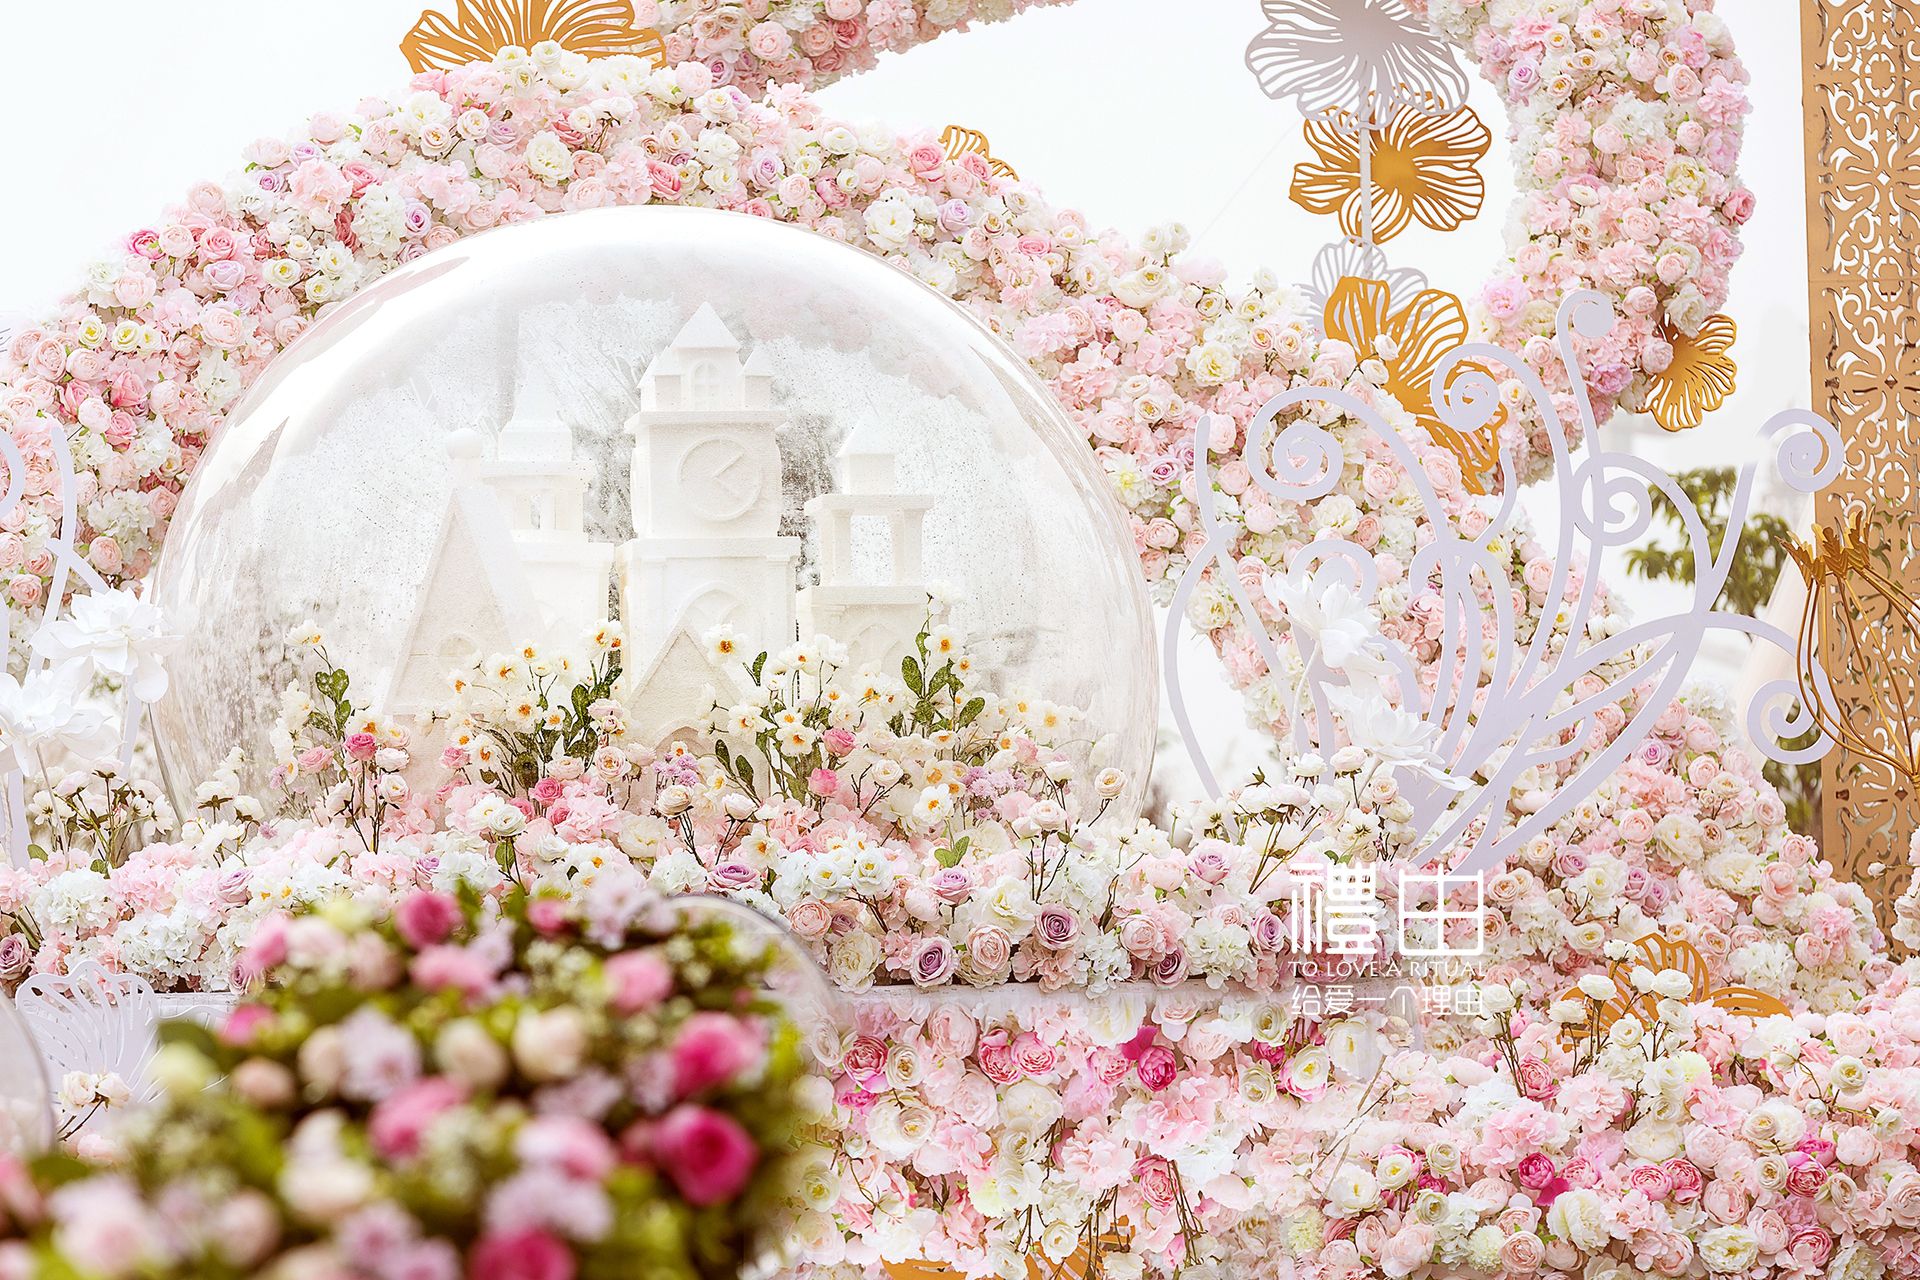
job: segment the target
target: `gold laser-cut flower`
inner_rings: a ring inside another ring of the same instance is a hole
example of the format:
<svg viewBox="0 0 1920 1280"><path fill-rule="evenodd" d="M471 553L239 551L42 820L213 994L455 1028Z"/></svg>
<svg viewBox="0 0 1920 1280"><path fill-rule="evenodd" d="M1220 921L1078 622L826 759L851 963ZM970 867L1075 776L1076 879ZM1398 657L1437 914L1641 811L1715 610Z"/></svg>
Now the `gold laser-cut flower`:
<svg viewBox="0 0 1920 1280"><path fill-rule="evenodd" d="M1670 343L1674 354L1668 368L1661 373L1651 375L1646 410L1665 431L1676 432L1698 426L1706 414L1718 409L1735 389L1737 366L1728 353L1736 337L1736 323L1724 314L1709 315L1692 338L1663 327L1660 336Z"/></svg>
<svg viewBox="0 0 1920 1280"><path fill-rule="evenodd" d="M413 71L449 70L492 58L502 48L513 46L528 49L539 42L553 40L569 51L592 57L631 54L651 59L657 67L665 63L665 48L659 32L638 27L630 0L459 0L454 20L432 10L425 11L399 44Z"/></svg>
<svg viewBox="0 0 1920 1280"><path fill-rule="evenodd" d="M1901 800L1920 785L1920 698L1916 698L1910 653L1920 630L1920 604L1905 576L1904 535L1882 536L1880 546L1870 546L1866 510L1854 506L1840 528L1821 528L1811 543L1789 535L1783 542L1806 582L1807 590L1796 651L1798 694L1815 722L1851 759L1878 766L1892 780L1888 788ZM1836 670L1862 674L1836 690L1820 675L1823 649Z"/></svg>
<svg viewBox="0 0 1920 1280"><path fill-rule="evenodd" d="M1688 975L1693 985L1687 1003L1710 1003L1732 1014L1756 1018L1792 1014L1787 1005L1772 995L1748 987L1730 987L1707 991L1708 968L1704 958L1692 943L1654 933L1641 937L1635 945L1640 954L1610 964L1607 974L1620 994L1604 1003L1592 1002L1592 1012L1587 1020L1563 1026L1560 1037L1570 1048L1577 1048L1582 1040L1604 1038L1614 1022L1631 1013L1649 1028L1657 1023L1659 996L1651 992L1638 992L1631 982L1632 969L1641 965L1656 973L1671 969ZM1575 986L1560 998L1564 1000L1588 1000Z"/></svg>
<svg viewBox="0 0 1920 1280"><path fill-rule="evenodd" d="M1028 1257L1027 1280L1082 1280L1086 1276L1105 1277L1101 1259L1108 1252L1124 1251L1128 1246L1132 1231L1125 1221L1121 1220L1100 1233L1097 1239L1089 1240L1090 1231L1083 1226L1081 1243L1067 1258L1055 1263L1036 1247ZM948 1264L915 1259L901 1262L883 1262L883 1268L891 1280L951 1280L964 1274Z"/></svg>
<svg viewBox="0 0 1920 1280"><path fill-rule="evenodd" d="M967 154L977 154L986 159L990 172L995 176L1017 181L1017 175L1013 168L1002 160L994 158L990 153L988 140L982 132L955 125L949 125L942 132L940 139L949 160L956 160Z"/></svg>
<svg viewBox="0 0 1920 1280"><path fill-rule="evenodd" d="M1404 108L1370 135L1370 168L1373 191L1373 242L1380 243L1392 238L1414 220L1434 230L1451 231L1478 214L1484 200L1485 184L1475 165L1489 150L1492 135L1471 108L1465 107L1439 117ZM1363 237L1359 136L1325 122L1310 120L1304 126L1306 140L1319 158L1296 165L1289 198L1312 213L1338 213L1343 233L1357 240Z"/></svg>
<svg viewBox="0 0 1920 1280"><path fill-rule="evenodd" d="M1359 361L1374 357L1378 337L1387 336L1396 350L1391 358L1381 358L1388 375L1385 388L1426 430L1432 440L1459 458L1465 486L1473 493L1486 493L1484 474L1498 469L1498 431L1507 416L1503 405L1489 423L1470 434L1456 431L1439 418L1432 405L1430 380L1442 356L1466 342L1470 328L1462 304L1455 295L1436 289L1423 290L1397 311L1391 308L1390 289L1385 281L1345 276L1330 294L1322 317L1325 335L1349 343Z"/></svg>

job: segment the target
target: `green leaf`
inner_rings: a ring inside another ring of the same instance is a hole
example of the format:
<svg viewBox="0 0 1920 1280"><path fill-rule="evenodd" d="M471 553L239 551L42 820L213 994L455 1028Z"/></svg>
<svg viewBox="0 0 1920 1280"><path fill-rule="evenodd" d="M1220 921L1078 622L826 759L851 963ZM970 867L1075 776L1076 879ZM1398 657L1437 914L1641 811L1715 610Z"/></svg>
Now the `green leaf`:
<svg viewBox="0 0 1920 1280"><path fill-rule="evenodd" d="M754 661L750 669L750 675L756 685L760 682L762 671L767 660L768 655L764 650Z"/></svg>
<svg viewBox="0 0 1920 1280"><path fill-rule="evenodd" d="M574 688L571 699L572 708L579 719L583 722L589 718L588 710L591 700L587 686L579 685Z"/></svg>
<svg viewBox="0 0 1920 1280"><path fill-rule="evenodd" d="M962 836L949 848L944 848L936 851L936 857L942 867L950 868L958 864L965 855L970 843L970 837Z"/></svg>
<svg viewBox="0 0 1920 1280"><path fill-rule="evenodd" d="M982 697L975 697L966 704L955 723L956 728L965 728L983 712L986 706L986 700Z"/></svg>
<svg viewBox="0 0 1920 1280"><path fill-rule="evenodd" d="M730 761L731 753L724 739L715 739L715 754L722 767L723 771L728 771L731 767Z"/></svg>
<svg viewBox="0 0 1920 1280"><path fill-rule="evenodd" d="M314 678L315 687L337 705L342 701L350 683L348 674L344 669L334 668L318 673Z"/></svg>
<svg viewBox="0 0 1920 1280"><path fill-rule="evenodd" d="M735 775L749 787L754 786L754 771L751 763L744 755L734 759L733 770Z"/></svg>
<svg viewBox="0 0 1920 1280"><path fill-rule="evenodd" d="M902 659L902 676L907 686L916 697L922 696L924 692L924 684L920 667L917 661L910 655Z"/></svg>

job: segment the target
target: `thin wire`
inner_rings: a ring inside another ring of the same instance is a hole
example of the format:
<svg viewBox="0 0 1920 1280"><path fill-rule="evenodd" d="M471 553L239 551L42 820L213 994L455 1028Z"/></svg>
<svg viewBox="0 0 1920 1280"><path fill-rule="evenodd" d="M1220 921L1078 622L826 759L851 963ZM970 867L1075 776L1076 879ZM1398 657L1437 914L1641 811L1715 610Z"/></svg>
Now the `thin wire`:
<svg viewBox="0 0 1920 1280"><path fill-rule="evenodd" d="M1189 241L1189 252L1196 248L1200 242L1214 227L1224 215L1227 210L1242 193L1252 180L1279 149L1289 136L1283 133L1253 167L1248 170L1246 175L1205 227Z"/></svg>

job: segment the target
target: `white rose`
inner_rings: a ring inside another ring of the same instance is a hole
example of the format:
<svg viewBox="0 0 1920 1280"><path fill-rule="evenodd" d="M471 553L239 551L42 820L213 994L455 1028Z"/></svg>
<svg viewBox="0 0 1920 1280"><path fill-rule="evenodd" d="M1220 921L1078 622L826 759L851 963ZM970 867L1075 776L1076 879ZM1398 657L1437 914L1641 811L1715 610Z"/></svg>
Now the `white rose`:
<svg viewBox="0 0 1920 1280"><path fill-rule="evenodd" d="M1331 1180L1327 1195L1328 1204L1338 1217L1353 1217L1376 1206L1379 1200L1378 1185L1372 1173L1357 1165L1345 1165Z"/></svg>
<svg viewBox="0 0 1920 1280"><path fill-rule="evenodd" d="M355 1161L335 1157L315 1160L289 1160L277 1180L280 1197L299 1217L316 1224L331 1224L366 1202L373 1195L375 1184L372 1172L367 1166Z"/></svg>
<svg viewBox="0 0 1920 1280"><path fill-rule="evenodd" d="M479 1022L471 1018L459 1018L446 1024L435 1039L434 1058L445 1073L477 1090L494 1090L507 1078L509 1063L506 1051Z"/></svg>
<svg viewBox="0 0 1920 1280"><path fill-rule="evenodd" d="M870 206L866 215L866 229L872 240L885 247L898 249L905 246L913 234L914 216L911 207L902 199L881 199Z"/></svg>
<svg viewBox="0 0 1920 1280"><path fill-rule="evenodd" d="M542 131L530 141L524 154L530 172L539 180L551 183L571 173L572 157L565 143L552 131Z"/></svg>
<svg viewBox="0 0 1920 1280"><path fill-rule="evenodd" d="M517 1021L512 1036L512 1054L522 1072L532 1080L543 1082L570 1078L578 1073L583 1063L587 1047L587 1029L581 1013L568 1005L543 1012L525 1010Z"/></svg>
<svg viewBox="0 0 1920 1280"><path fill-rule="evenodd" d="M852 992L862 991L871 985L873 972L881 958L880 942L872 935L858 929L843 935L833 946L828 965L830 976L841 989Z"/></svg>
<svg viewBox="0 0 1920 1280"><path fill-rule="evenodd" d="M1746 1227L1737 1225L1717 1228L1704 1234L1698 1241L1698 1253L1709 1270L1722 1273L1743 1271L1751 1267L1758 1255L1758 1241Z"/></svg>

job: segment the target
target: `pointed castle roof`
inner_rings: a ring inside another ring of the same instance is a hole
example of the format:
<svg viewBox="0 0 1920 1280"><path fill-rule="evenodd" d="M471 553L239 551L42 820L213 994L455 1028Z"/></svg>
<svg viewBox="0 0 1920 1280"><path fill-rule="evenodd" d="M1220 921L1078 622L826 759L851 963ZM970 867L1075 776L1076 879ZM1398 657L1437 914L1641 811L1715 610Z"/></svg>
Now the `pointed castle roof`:
<svg viewBox="0 0 1920 1280"><path fill-rule="evenodd" d="M670 344L672 350L737 350L740 344L709 303L704 302Z"/></svg>

